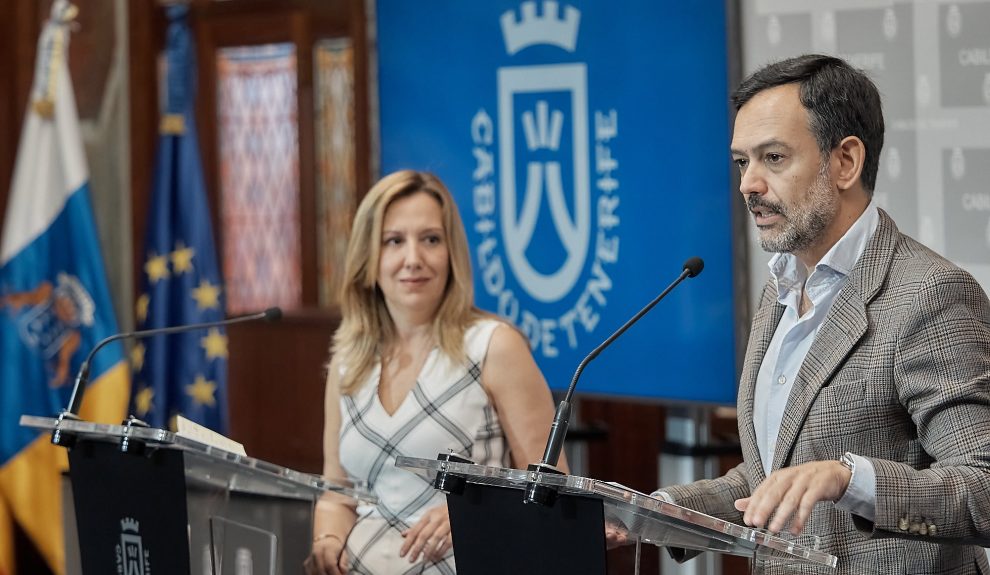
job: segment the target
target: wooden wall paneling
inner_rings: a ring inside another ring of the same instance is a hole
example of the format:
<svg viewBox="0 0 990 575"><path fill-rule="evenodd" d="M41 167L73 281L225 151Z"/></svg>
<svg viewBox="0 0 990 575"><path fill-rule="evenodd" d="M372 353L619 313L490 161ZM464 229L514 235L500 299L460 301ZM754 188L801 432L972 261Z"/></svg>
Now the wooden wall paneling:
<svg viewBox="0 0 990 575"><path fill-rule="evenodd" d="M3 71L0 75L0 132L0 215L5 215L22 124L29 97L33 75L37 39L49 4L32 2L3 2L0 8L0 29L3 33L0 39L0 65ZM0 231L2 231L4 217L0 217Z"/></svg>
<svg viewBox="0 0 990 575"><path fill-rule="evenodd" d="M224 47L267 44L293 41L293 21L300 15L307 16L296 9L283 9L270 12L248 12L222 15L211 9L204 9L197 12L197 22L205 26L209 26L213 34L213 39L217 48Z"/></svg>
<svg viewBox="0 0 990 575"><path fill-rule="evenodd" d="M318 287L318 260L316 215L317 211L316 186L315 100L314 91L316 87L314 65L314 39L311 26L311 20L298 12L293 14L290 20L292 40L296 47L299 180L300 248L302 274L302 302L304 307L317 307L319 302Z"/></svg>
<svg viewBox="0 0 990 575"><path fill-rule="evenodd" d="M129 31L128 35L129 57L128 63L130 120L129 125L131 150L130 181L132 212L132 253L134 297L140 295L145 256L144 247L146 224L149 211L154 159L157 143L159 116L158 71L158 56L163 46L165 20L161 9L154 2L131 2L128 6Z"/></svg>
<svg viewBox="0 0 990 575"><path fill-rule="evenodd" d="M5 211L11 180L19 130L15 111L16 107L14 94L15 76L13 72L18 63L19 55L16 51L16 35L14 31L14 14L15 2L0 2L0 70L4 71L0 76L0 233L3 228Z"/></svg>
<svg viewBox="0 0 990 575"><path fill-rule="evenodd" d="M370 85L370 75L369 41L367 28L369 24L365 7L365 0L348 0L350 15L349 21L351 38L354 49L354 61L355 151L356 170L355 175L356 196L355 207L370 187L375 176L372 172L371 159L372 153L371 120L372 116L371 105L371 90L376 88Z"/></svg>
<svg viewBox="0 0 990 575"><path fill-rule="evenodd" d="M219 176L219 161L217 127L217 84L216 55L218 48L214 26L206 19L206 8L198 8L190 14L190 23L196 47L197 82L195 108L201 162L219 266L223 271L224 237L222 232Z"/></svg>
<svg viewBox="0 0 990 575"><path fill-rule="evenodd" d="M601 480L614 481L646 493L653 491L658 485L657 465L660 448L665 436L665 409L661 405L595 398L581 397L579 411L580 421L585 424L603 427L608 431L607 441L588 443L588 471L590 476ZM609 572L632 573L635 559L634 545L608 551ZM641 573L657 573L659 569L659 550L652 546L643 546L641 557Z"/></svg>
<svg viewBox="0 0 990 575"><path fill-rule="evenodd" d="M18 134L26 111L34 73L34 67L38 38L43 24L50 11L50 1L42 2L15 2L15 32L16 44L15 48L19 64L15 68L15 80L16 130Z"/></svg>
<svg viewBox="0 0 990 575"><path fill-rule="evenodd" d="M303 70L299 64L304 58L305 49L298 41L310 38L306 15L298 10L289 10L278 4L259 2L249 7L251 11L233 11L233 7L211 4L196 10L191 21L197 42L198 86L196 114L201 143L200 147L203 167L218 253L222 265L224 250L221 222L219 144L217 120L218 93L216 59L217 51L227 47L292 42L297 46L298 87L302 88ZM300 209L309 207L310 211L301 211L303 274L303 305L316 301L316 287L315 222L306 223L306 214L315 214L315 195L312 189L314 176L305 172L307 163L311 173L314 158L311 96L303 95L300 88L299 110ZM309 56L309 82L312 83L312 57ZM310 99L308 111L302 105ZM310 126L303 123L308 116ZM311 235L310 246L305 243Z"/></svg>
<svg viewBox="0 0 990 575"><path fill-rule="evenodd" d="M303 471L318 473L322 470L323 391L330 336L340 321L335 311L317 311L317 270L315 212L315 136L313 98L314 75L312 49L315 38L347 35L349 16L340 3L297 2L285 3L259 1L238 3L196 4L191 19L196 37L199 66L199 87L197 114L204 168L222 258L222 236L219 221L219 187L216 53L219 48L291 41L297 46L301 230L304 289L304 309L288 313L280 324L254 324L234 327L228 331L229 343L228 406L230 414L230 437L243 443L250 455Z"/></svg>
<svg viewBox="0 0 990 575"><path fill-rule="evenodd" d="M325 370L331 334L339 323L339 317L334 313L312 313L306 316L287 317L275 324L249 323L233 326L228 329L230 362L228 381L228 402L231 419L230 436L244 444L249 455L305 472L322 473L322 443Z"/></svg>
<svg viewBox="0 0 990 575"><path fill-rule="evenodd" d="M658 480L657 471L657 457L665 436L665 409L662 405L586 397L582 397L580 401L579 414L582 423L604 427L609 434L606 442L590 442L588 446L589 464L589 474L595 478L618 482L641 491L649 492L656 488Z"/></svg>

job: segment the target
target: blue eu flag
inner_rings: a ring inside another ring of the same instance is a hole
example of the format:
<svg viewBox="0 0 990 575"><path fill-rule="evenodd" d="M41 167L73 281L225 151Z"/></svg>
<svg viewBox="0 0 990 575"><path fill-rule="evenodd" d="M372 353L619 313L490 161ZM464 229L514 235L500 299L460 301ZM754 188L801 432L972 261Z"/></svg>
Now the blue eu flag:
<svg viewBox="0 0 990 575"><path fill-rule="evenodd" d="M142 290L137 302L136 316L139 330L221 320L225 311L219 270L196 135L193 110L193 45L186 18L187 6L168 7L166 104L161 123L144 255ZM155 427L173 426L173 417L180 415L225 434L227 424L226 405L227 337L222 327L157 337L138 341L132 352L132 364L135 372L132 408L134 413Z"/></svg>

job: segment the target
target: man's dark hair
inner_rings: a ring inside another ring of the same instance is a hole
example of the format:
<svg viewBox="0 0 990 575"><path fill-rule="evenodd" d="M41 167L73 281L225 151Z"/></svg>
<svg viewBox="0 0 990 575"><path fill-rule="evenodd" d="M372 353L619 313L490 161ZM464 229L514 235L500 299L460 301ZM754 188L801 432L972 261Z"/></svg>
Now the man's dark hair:
<svg viewBox="0 0 990 575"><path fill-rule="evenodd" d="M865 189L871 197L875 186L885 129L880 95L875 85L863 71L854 68L842 59L824 55L811 54L796 57L769 64L746 78L731 97L737 111L761 91L795 82L799 85L800 102L808 112L810 128L824 157L845 137L856 136L865 143L866 155L861 178Z"/></svg>

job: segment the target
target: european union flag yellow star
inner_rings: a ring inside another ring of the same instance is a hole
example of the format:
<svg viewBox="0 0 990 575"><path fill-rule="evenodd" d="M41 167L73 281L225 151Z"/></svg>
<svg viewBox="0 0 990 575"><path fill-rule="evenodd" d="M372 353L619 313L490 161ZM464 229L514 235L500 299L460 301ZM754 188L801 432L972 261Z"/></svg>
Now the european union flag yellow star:
<svg viewBox="0 0 990 575"><path fill-rule="evenodd" d="M219 296L221 291L220 287L212 284L207 280L201 280L199 287L192 289L192 298L196 301L199 309L202 310L216 308L219 306Z"/></svg>
<svg viewBox="0 0 990 575"><path fill-rule="evenodd" d="M183 242L176 242L176 248L171 254L172 267L175 274L179 274L193 270L192 260L195 255L195 251L193 248L184 246Z"/></svg>
<svg viewBox="0 0 990 575"><path fill-rule="evenodd" d="M198 145L191 129L182 134L182 114L167 116L162 128L168 132L159 144L149 204L145 246L137 255L144 253L145 261L139 263L140 286L135 293L137 325L144 330L213 322L224 318L224 281L213 239L212 223ZM222 433L227 431L226 401L228 354L225 332L222 328L214 332L203 329L186 337L148 339L143 342L145 350L133 349L128 357L135 366L144 363L132 380L142 384L133 388L135 396L144 386L155 390L153 405L144 420L155 428L174 428L175 417L179 415ZM190 32L187 17L170 13L165 50L171 69L160 79L170 92L189 95L189 105L194 100L195 88L190 73L172 73L194 68L192 56L184 39ZM191 106L180 112L193 114Z"/></svg>
<svg viewBox="0 0 990 575"><path fill-rule="evenodd" d="M154 392L152 388L148 387L144 387L135 394L134 401L135 408L138 416L143 417L149 412L150 412L153 406Z"/></svg>
<svg viewBox="0 0 990 575"><path fill-rule="evenodd" d="M143 268L148 276L149 281L152 285L163 279L167 279L169 276L168 261L166 256L161 256L151 255Z"/></svg>
<svg viewBox="0 0 990 575"><path fill-rule="evenodd" d="M215 383L205 379L206 378L198 374L193 384L186 386L186 393L191 397L197 405L205 405L213 408L216 404L214 394L217 387Z"/></svg>
<svg viewBox="0 0 990 575"><path fill-rule="evenodd" d="M137 342L131 350L131 360L132 368L135 372L139 372L143 367L146 348L143 343Z"/></svg>
<svg viewBox="0 0 990 575"><path fill-rule="evenodd" d="M206 337L201 338L201 345L205 351L207 359L224 358L228 358L228 353L227 345L229 339L218 330L220 329L211 328Z"/></svg>
<svg viewBox="0 0 990 575"><path fill-rule="evenodd" d="M147 294L143 294L138 297L135 307L136 318L140 324L146 321L150 300L150 296Z"/></svg>

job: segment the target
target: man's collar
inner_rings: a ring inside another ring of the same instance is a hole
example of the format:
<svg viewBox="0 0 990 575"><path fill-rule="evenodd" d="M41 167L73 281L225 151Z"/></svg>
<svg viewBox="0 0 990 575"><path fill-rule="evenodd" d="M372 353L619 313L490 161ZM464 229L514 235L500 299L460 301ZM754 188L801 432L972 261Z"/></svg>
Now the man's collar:
<svg viewBox="0 0 990 575"><path fill-rule="evenodd" d="M816 265L815 270L825 266L845 276L849 274L864 251L867 243L879 225L879 211L872 199L865 210L846 232L829 250ZM803 263L793 253L776 253L768 263L770 272L776 283L779 297L783 297L786 292L803 283L807 279L808 273Z"/></svg>

